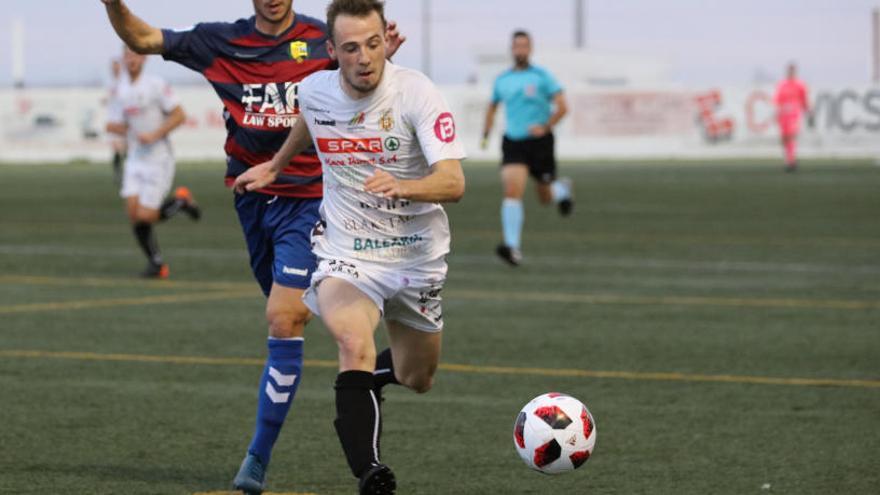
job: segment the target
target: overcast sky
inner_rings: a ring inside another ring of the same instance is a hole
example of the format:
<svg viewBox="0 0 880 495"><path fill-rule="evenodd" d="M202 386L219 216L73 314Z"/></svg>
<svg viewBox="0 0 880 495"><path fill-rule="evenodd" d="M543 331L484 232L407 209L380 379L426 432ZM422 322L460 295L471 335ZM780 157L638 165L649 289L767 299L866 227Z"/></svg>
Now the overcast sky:
<svg viewBox="0 0 880 495"><path fill-rule="evenodd" d="M748 84L761 72L776 78L787 60L797 60L805 77L813 84L861 84L870 82L870 13L880 0L587 0L587 44L593 50L662 58L672 64L674 81L689 85ZM4 13L0 20L0 87L12 84L10 28L15 17L25 22L26 56L26 80L30 85L95 84L107 79L108 60L120 50L99 0L2 0ZM573 0L431 0L434 23L432 34L433 52L432 77L440 83L464 82L475 73L475 54L506 50L510 31L522 27L531 31L541 49L568 49L574 45ZM127 0L132 10L150 23L159 27L185 27L200 21L232 20L253 14L250 0ZM397 20L410 39L395 60L399 64L422 68L422 42L421 38L422 0L387 0L388 17ZM149 69L176 82L198 82L200 78L187 70L157 59L150 62ZM321 19L328 0L294 0L294 9Z"/></svg>

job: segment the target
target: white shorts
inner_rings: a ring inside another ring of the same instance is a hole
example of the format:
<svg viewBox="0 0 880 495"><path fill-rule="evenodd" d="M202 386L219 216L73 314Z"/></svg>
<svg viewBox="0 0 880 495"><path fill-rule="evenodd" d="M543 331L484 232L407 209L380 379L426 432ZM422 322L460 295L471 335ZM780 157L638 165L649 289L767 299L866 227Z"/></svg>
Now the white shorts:
<svg viewBox="0 0 880 495"><path fill-rule="evenodd" d="M377 306L385 320L395 321L417 330L428 332L440 332L443 328L442 310L440 293L445 282L447 267L445 260L441 259L414 268L401 271L395 271L374 263L357 260L321 259L318 267L312 277L311 285L303 295L303 301L314 314L320 316L316 291L321 282L327 278L337 278L349 282L370 298Z"/></svg>
<svg viewBox="0 0 880 495"><path fill-rule="evenodd" d="M133 160L127 160L125 164L120 196L124 198L137 196L140 204L145 207L152 209L159 209L171 189L175 171L174 159L161 162L140 162Z"/></svg>

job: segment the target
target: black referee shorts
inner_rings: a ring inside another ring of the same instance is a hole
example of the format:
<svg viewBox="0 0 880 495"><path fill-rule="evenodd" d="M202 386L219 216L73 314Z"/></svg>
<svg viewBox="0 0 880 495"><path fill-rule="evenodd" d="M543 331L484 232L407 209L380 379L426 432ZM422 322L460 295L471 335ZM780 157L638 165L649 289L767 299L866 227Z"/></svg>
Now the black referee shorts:
<svg viewBox="0 0 880 495"><path fill-rule="evenodd" d="M523 140L510 140L505 135L503 139L502 148L503 155L502 166L519 163L527 165L531 176L541 183L552 183L556 177L555 141L552 132L544 136L539 138L530 138Z"/></svg>

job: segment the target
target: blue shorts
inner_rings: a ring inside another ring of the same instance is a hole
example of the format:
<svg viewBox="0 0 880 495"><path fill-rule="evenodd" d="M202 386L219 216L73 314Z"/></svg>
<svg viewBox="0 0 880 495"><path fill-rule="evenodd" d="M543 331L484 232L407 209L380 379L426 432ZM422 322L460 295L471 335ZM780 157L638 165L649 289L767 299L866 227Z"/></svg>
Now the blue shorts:
<svg viewBox="0 0 880 495"><path fill-rule="evenodd" d="M309 287L312 275L317 266L317 259L311 248L311 231L320 218L319 208L322 199L281 197L252 192L235 196L235 207L239 217L250 255L250 262L253 273L265 295L269 295L273 283L292 288L305 289Z"/></svg>

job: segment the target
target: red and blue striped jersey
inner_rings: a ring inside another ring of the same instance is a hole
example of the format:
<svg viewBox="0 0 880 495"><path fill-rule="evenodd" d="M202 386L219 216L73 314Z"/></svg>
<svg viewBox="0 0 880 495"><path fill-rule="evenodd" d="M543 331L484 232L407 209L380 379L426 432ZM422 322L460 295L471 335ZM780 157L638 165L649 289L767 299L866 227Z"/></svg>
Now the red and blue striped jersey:
<svg viewBox="0 0 880 495"><path fill-rule="evenodd" d="M254 17L230 23L201 23L188 30L163 30L164 42L163 57L202 73L224 103L224 116L228 133L225 145L227 163L226 184L230 185L236 176L253 166L269 160L281 147L296 116L300 113L297 95L299 81L314 72L337 67L326 50L327 30L325 23L297 13L293 25L278 36L265 35L256 29ZM277 181L259 192L281 196L315 198L322 196L321 163L313 149L293 158L283 170Z"/></svg>

